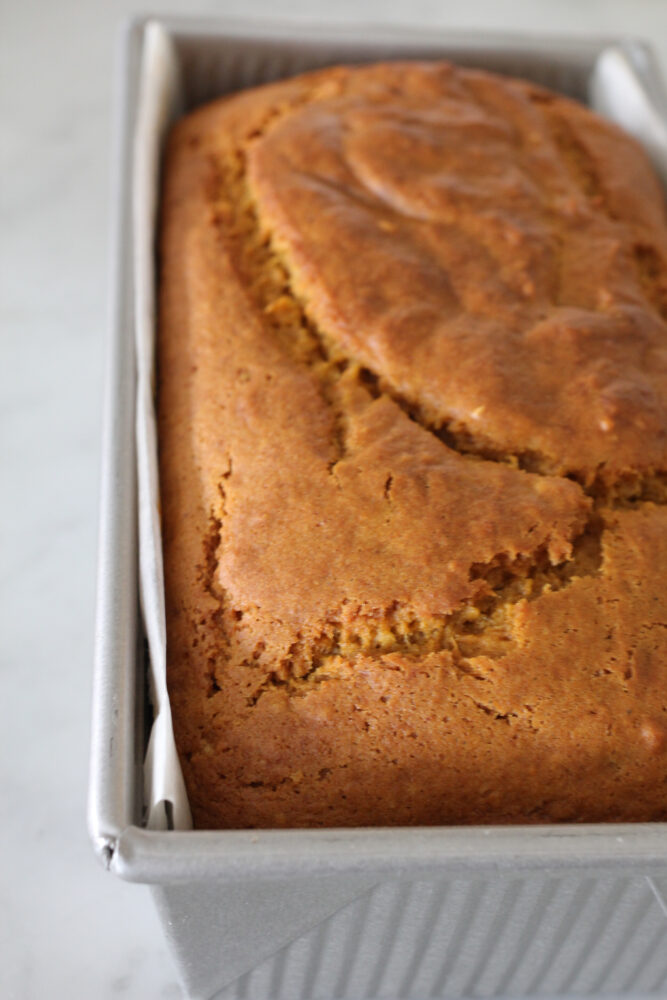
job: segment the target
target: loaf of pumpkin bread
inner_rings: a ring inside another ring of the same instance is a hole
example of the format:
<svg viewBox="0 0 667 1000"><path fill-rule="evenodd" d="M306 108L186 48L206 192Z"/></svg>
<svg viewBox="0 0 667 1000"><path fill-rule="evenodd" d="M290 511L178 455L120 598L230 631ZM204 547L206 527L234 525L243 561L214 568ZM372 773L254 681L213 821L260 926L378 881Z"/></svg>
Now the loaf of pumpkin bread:
<svg viewBox="0 0 667 1000"><path fill-rule="evenodd" d="M582 106L529 83L441 63L405 62L321 71L219 100L181 119L171 135L165 162L160 246L159 437L168 637L168 681L177 743L196 825L201 828L304 827L667 819L667 225L661 188L638 144Z"/></svg>

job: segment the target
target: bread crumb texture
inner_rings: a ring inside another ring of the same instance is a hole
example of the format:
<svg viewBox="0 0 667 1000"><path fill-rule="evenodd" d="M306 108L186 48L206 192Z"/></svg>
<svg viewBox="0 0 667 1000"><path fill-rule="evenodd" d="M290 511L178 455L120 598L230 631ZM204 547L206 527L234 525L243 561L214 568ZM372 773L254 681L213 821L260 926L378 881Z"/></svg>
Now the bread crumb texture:
<svg viewBox="0 0 667 1000"><path fill-rule="evenodd" d="M197 827L241 828L667 819L667 229L661 189L635 142L577 104L524 82L438 64L399 63L327 70L218 100L183 119L173 131L166 158L160 251L159 430L168 630L168 678L177 742Z"/></svg>

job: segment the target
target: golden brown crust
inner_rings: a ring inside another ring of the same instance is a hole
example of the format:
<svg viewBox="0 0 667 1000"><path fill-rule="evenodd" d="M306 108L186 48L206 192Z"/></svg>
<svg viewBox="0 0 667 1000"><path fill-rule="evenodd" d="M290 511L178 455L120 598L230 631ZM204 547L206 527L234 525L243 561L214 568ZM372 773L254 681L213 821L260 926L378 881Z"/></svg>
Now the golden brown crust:
<svg viewBox="0 0 667 1000"><path fill-rule="evenodd" d="M667 742L667 367L667 230L660 190L642 152L631 140L578 105L528 84L440 64L403 64L327 70L218 101L178 124L168 150L163 207L159 364L159 418L170 690L178 745L197 826L220 827L541 821L666 818Z"/></svg>

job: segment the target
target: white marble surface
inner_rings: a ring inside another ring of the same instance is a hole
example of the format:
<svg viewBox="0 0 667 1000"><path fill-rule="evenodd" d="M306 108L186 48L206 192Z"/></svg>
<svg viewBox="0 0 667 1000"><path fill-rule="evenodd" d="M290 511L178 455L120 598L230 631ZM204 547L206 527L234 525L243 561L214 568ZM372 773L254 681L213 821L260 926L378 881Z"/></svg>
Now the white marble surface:
<svg viewBox="0 0 667 1000"><path fill-rule="evenodd" d="M121 17L142 8L127 1L26 0L4 5L1 18L0 149L2 172L0 300L2 323L2 361L0 371L2 502L0 525L1 769L2 800L0 898L0 939L4 944L0 973L0 997L10 1000L48 1000L176 998L180 995L146 889L117 881L98 867L87 839L85 819L103 348L106 315L109 223L114 207L109 200L110 109L114 34ZM651 39L667 59L667 5L659 0L534 0L526 2L419 0L319 3L279 0L227 0L226 4L199 1L197 10L248 17L559 31L629 33ZM153 11L185 11L187 3L148 3Z"/></svg>

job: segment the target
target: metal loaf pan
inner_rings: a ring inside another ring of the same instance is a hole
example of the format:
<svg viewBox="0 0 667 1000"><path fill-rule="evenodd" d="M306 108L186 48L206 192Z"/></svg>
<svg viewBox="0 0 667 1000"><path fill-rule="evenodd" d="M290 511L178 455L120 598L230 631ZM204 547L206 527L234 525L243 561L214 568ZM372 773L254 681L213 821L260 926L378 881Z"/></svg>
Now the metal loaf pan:
<svg viewBox="0 0 667 1000"><path fill-rule="evenodd" d="M282 831L152 832L142 828L142 763L146 740L145 665L137 586L132 245L130 236L131 154L142 50L150 21L138 18L123 35L120 95L117 110L116 230L102 491L89 825L96 852L107 867L125 880L150 883L185 991L190 997L259 1000L360 1000L374 998L577 996L666 996L667 985L667 824ZM662 91L650 50L638 43L605 39L565 39L459 34L253 26L217 21L165 18L158 22L172 39L179 60L189 108L225 92L328 64L405 57L439 57L530 78L589 102L635 131L649 148L663 176L667 160Z"/></svg>

